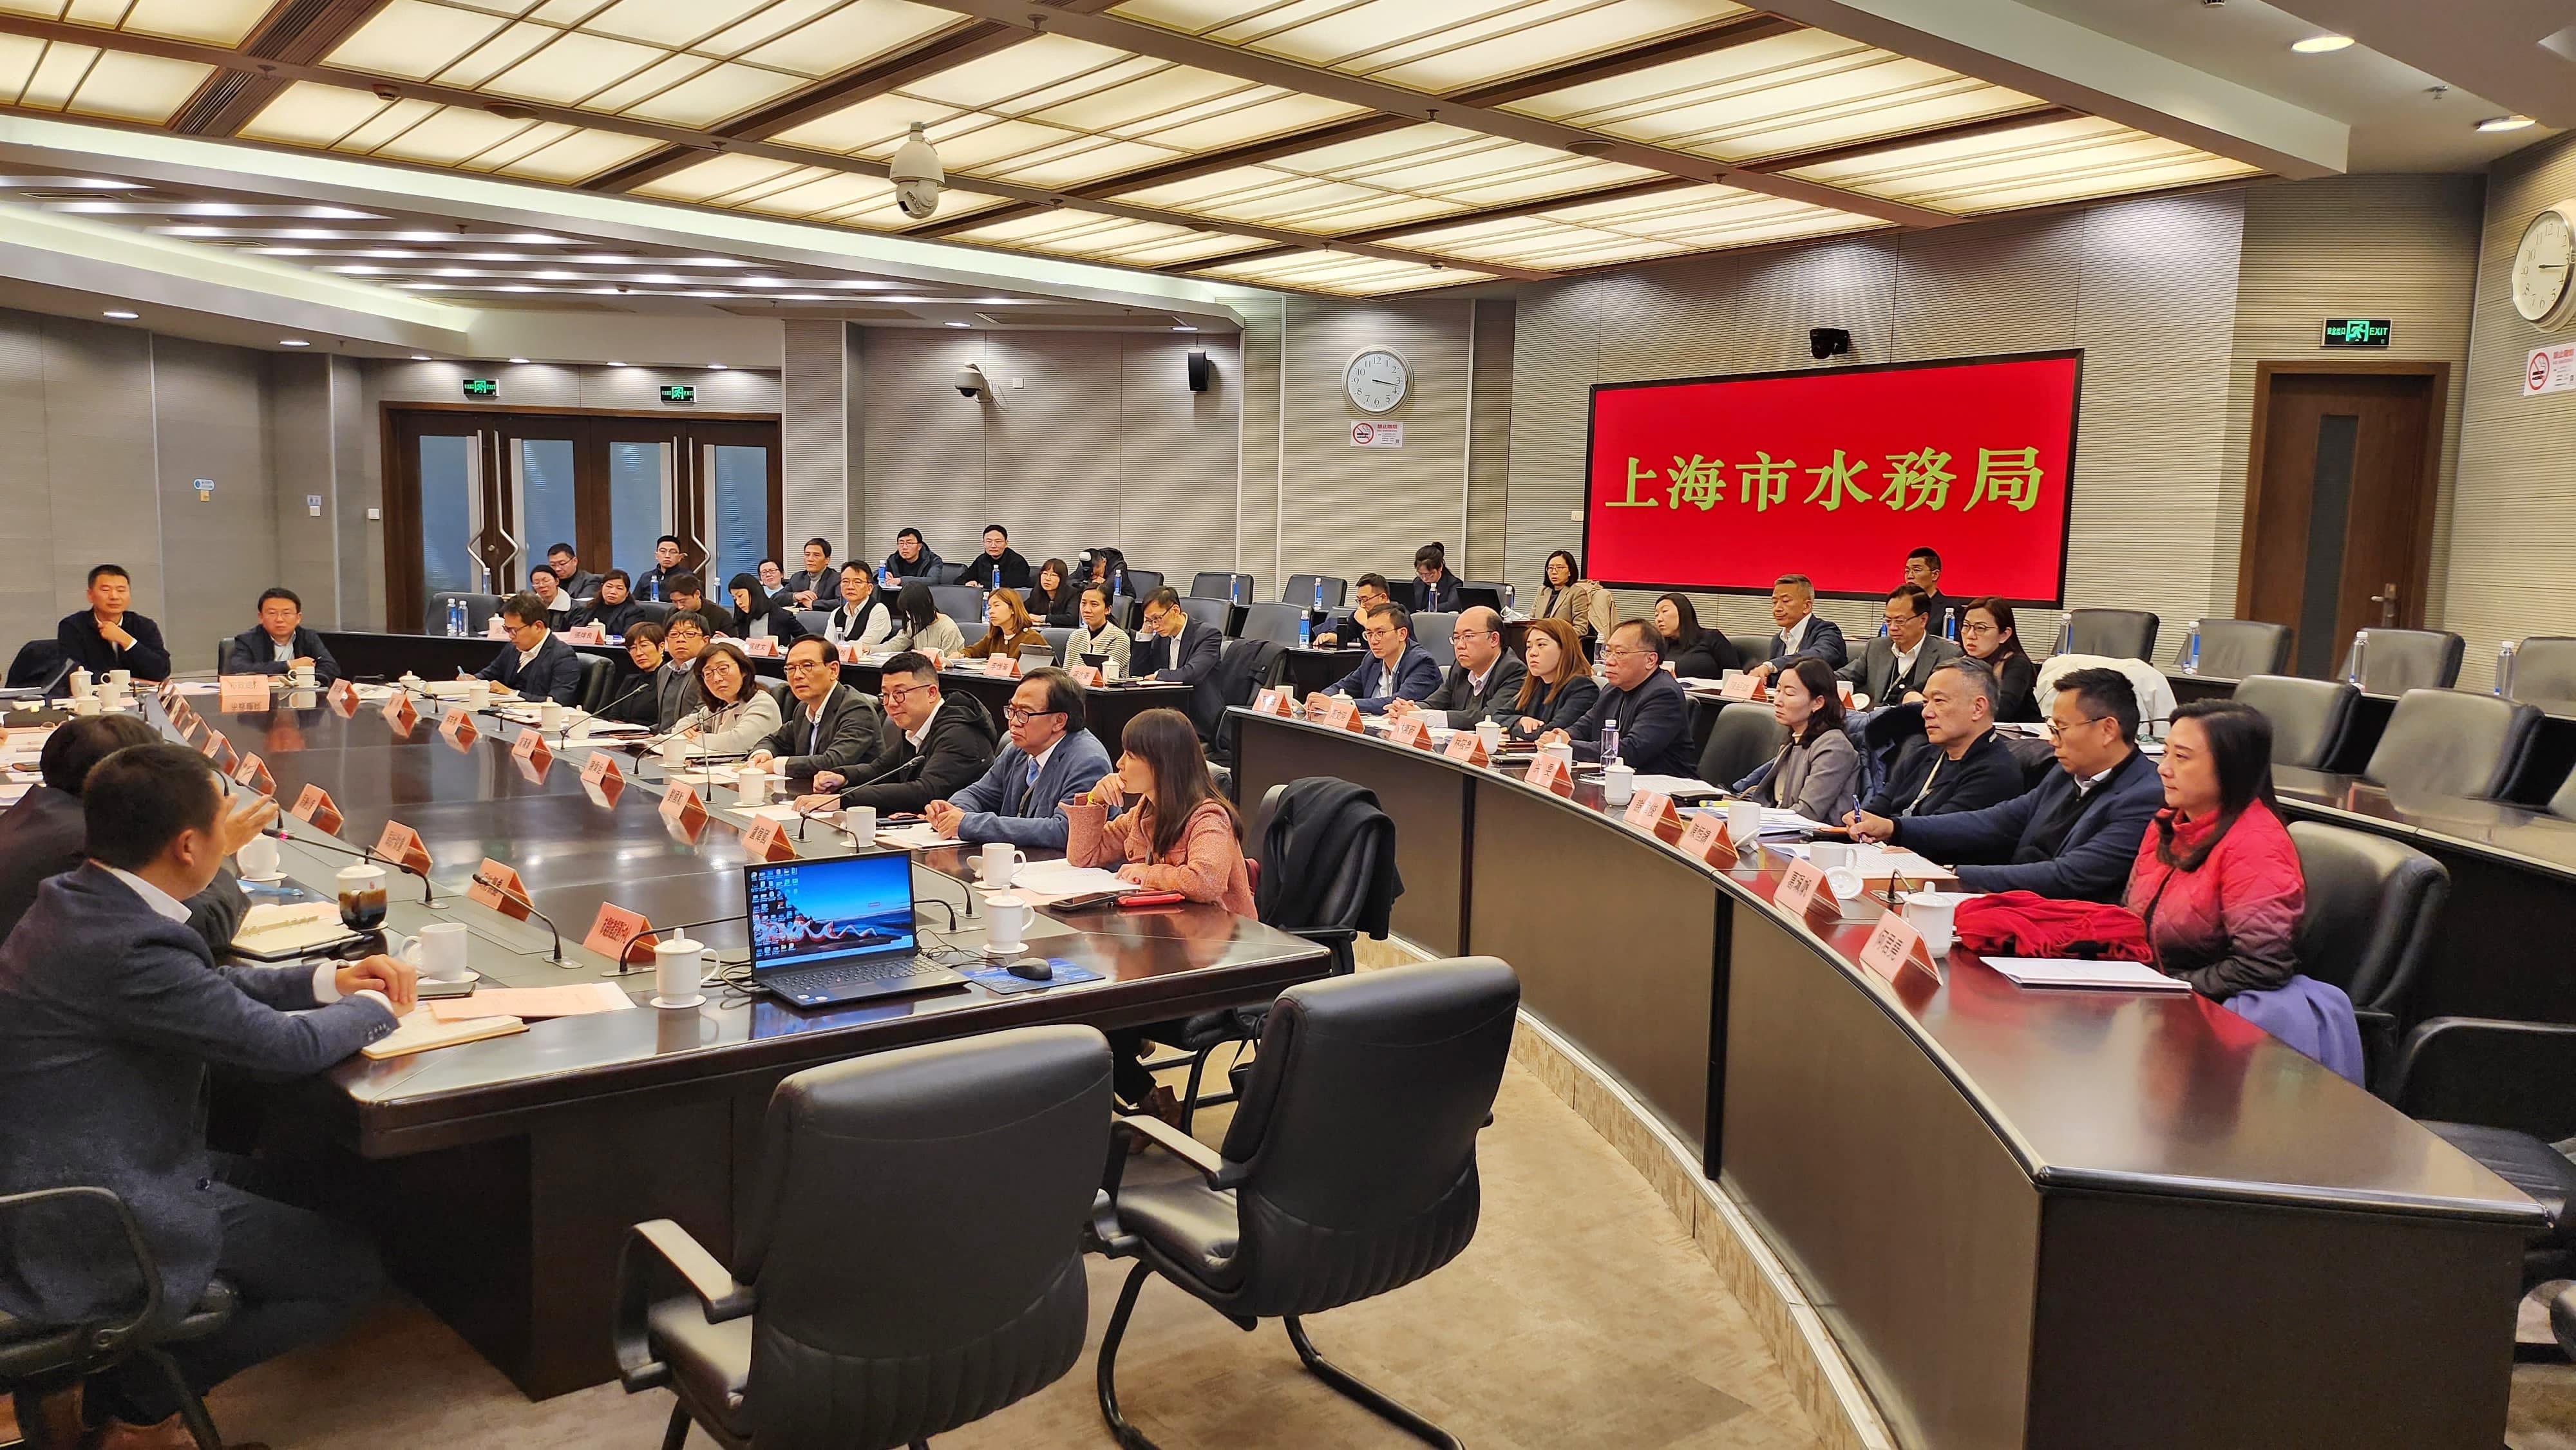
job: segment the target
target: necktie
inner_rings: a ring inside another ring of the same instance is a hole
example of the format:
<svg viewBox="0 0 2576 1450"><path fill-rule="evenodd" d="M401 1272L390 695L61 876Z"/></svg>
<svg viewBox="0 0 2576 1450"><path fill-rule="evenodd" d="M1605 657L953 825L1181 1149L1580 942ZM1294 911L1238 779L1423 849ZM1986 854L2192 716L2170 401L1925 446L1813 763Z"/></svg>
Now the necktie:
<svg viewBox="0 0 2576 1450"><path fill-rule="evenodd" d="M1031 815L1030 807L1034 799L1034 792L1041 767L1038 761L1032 759L1028 764L1018 796L1009 814L1016 815Z"/></svg>

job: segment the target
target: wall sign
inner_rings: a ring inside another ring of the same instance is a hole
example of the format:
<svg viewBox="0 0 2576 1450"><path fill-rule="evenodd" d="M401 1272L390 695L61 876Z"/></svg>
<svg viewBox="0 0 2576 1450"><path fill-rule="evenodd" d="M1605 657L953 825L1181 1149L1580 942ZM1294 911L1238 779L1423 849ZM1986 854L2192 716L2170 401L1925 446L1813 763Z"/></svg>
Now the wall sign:
<svg viewBox="0 0 2576 1450"><path fill-rule="evenodd" d="M691 385L664 385L659 388L660 400L667 404L693 404L695 400L695 387Z"/></svg>
<svg viewBox="0 0 2576 1450"><path fill-rule="evenodd" d="M2523 381L2523 394L2529 396L2576 389L2576 342L2535 349L2529 355Z"/></svg>
<svg viewBox="0 0 2576 1450"><path fill-rule="evenodd" d="M466 378L462 380L462 395L470 399L492 399L499 397L499 387L496 379L486 378Z"/></svg>
<svg viewBox="0 0 2576 1450"><path fill-rule="evenodd" d="M1403 445L1403 423L1352 419L1350 426L1350 441L1352 446L1366 448L1389 448L1400 449Z"/></svg>
<svg viewBox="0 0 2576 1450"><path fill-rule="evenodd" d="M2393 326L2389 319L2327 319L2324 324L2323 346L2339 348L2365 348L2384 349L2390 346L2393 336Z"/></svg>

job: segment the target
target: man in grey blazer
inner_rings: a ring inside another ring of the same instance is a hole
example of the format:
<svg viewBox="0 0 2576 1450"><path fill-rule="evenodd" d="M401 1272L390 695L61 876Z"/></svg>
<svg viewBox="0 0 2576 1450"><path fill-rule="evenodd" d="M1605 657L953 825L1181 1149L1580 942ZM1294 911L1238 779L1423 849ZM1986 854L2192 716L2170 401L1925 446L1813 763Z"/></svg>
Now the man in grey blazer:
<svg viewBox="0 0 2576 1450"><path fill-rule="evenodd" d="M224 811L212 765L187 747L157 742L122 749L99 764L84 784L88 861L47 883L0 952L0 1192L92 1185L114 1191L134 1215L159 1267L164 1322L186 1315L219 1273L235 1291L237 1310L217 1333L167 1347L189 1386L201 1393L247 1366L335 1332L361 1310L382 1284L376 1255L358 1230L239 1188L240 1165L217 1162L204 1137L205 1086L210 1065L287 1077L316 1073L392 1032L415 998L413 970L388 958L277 967L218 966L181 904L211 883L223 859L275 815L272 801ZM0 1311L42 1326L122 1314L134 1301L130 1254L114 1221L92 1203L79 1200L20 1211L0 1245ZM154 1450L190 1444L175 1394L139 1356L90 1383L88 1405L106 1410L102 1446Z"/></svg>
<svg viewBox="0 0 2576 1450"><path fill-rule="evenodd" d="M1524 665L1504 649L1500 615L1488 606L1474 606L1460 613L1451 630L1455 663L1445 671L1439 687L1418 703L1398 697L1388 702L1385 713L1398 718L1419 711L1450 728L1471 728L1489 718L1505 723L1518 716L1514 705L1527 674Z"/></svg>
<svg viewBox="0 0 2576 1450"><path fill-rule="evenodd" d="M799 637L788 649L784 664L787 685L795 705L781 727L751 752L748 764L775 767L781 775L804 779L826 769L850 776L865 776L880 768L892 750L886 743L881 710L875 698L840 683L837 647L817 634Z"/></svg>
<svg viewBox="0 0 2576 1450"><path fill-rule="evenodd" d="M1062 850L1068 838L1069 822L1057 807L1080 798L1113 768L1109 753L1085 727L1084 691L1065 671L1043 667L1031 671L1014 692L1005 716L1009 739L984 775L945 800L930 802L925 811L938 833L969 843L1006 842L1025 848Z"/></svg>
<svg viewBox="0 0 2576 1450"><path fill-rule="evenodd" d="M1851 684L1856 695L1865 696L1868 706L1883 708L1919 695L1934 669L1963 652L1955 641L1930 634L1929 596L1920 587L1907 583L1890 592L1883 609L1887 633L1870 640L1860 655L1835 671L1837 678Z"/></svg>

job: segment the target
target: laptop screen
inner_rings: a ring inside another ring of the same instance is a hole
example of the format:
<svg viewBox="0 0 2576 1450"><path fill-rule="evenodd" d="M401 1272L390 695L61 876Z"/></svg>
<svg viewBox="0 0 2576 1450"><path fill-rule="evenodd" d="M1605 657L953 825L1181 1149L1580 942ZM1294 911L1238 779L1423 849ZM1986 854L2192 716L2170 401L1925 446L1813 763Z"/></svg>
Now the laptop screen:
<svg viewBox="0 0 2576 1450"><path fill-rule="evenodd" d="M748 865L746 871L752 971L758 972L915 951L912 867L908 853L888 852L832 859Z"/></svg>

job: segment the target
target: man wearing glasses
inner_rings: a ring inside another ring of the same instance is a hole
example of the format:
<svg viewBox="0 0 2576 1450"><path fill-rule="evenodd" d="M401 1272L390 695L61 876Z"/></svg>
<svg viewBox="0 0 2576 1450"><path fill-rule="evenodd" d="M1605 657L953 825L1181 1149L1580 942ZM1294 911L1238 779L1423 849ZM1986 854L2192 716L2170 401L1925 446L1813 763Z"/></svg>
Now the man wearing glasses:
<svg viewBox="0 0 2576 1450"><path fill-rule="evenodd" d="M508 640L495 659L475 676L534 701L550 700L570 706L579 693L582 673L581 657L548 630L547 610L536 594L521 592L503 602L498 613Z"/></svg>
<svg viewBox="0 0 2576 1450"><path fill-rule="evenodd" d="M1403 697L1388 701L1385 712L1398 717L1421 710L1450 728L1471 728L1489 718L1508 725L1518 714L1516 702L1526 674L1524 665L1504 649L1501 616L1489 606L1475 606L1461 613L1451 629L1455 664L1446 672L1438 688L1418 704Z"/></svg>
<svg viewBox="0 0 2576 1450"><path fill-rule="evenodd" d="M1309 699L1309 714L1321 713L1331 695L1354 699L1363 714L1384 713L1394 701L1418 702L1432 695L1441 685L1441 671L1431 656L1410 641L1410 614L1402 606L1388 602L1361 611L1362 638L1369 654L1358 667L1324 692Z"/></svg>
<svg viewBox="0 0 2576 1450"><path fill-rule="evenodd" d="M2134 746L2140 712L2128 678L2112 668L2072 671L2059 680L2046 724L2060 769L2027 793L1982 810L1898 819L1862 812L1852 818L1856 839L1894 842L1957 869L1963 889L1979 892L2026 890L2052 898L2116 902L2121 898L2146 828L2164 801L2157 771Z"/></svg>
<svg viewBox="0 0 2576 1450"><path fill-rule="evenodd" d="M1030 672L1015 690L1005 713L1009 739L983 777L948 799L932 801L925 810L933 827L943 836L970 843L1005 842L1031 849L1063 850L1071 823L1057 806L1079 800L1114 766L1106 749L1085 727L1083 691L1064 670L1043 666Z"/></svg>
<svg viewBox="0 0 2576 1450"><path fill-rule="evenodd" d="M823 770L814 775L813 793L796 799L800 811L837 805L871 807L884 814L922 811L931 801L948 798L983 775L994 758L998 733L991 716L971 695L945 699L931 660L917 651L903 651L888 659L882 668L880 696L887 719L899 735L876 763L885 778L874 781L856 770Z"/></svg>
<svg viewBox="0 0 2576 1450"><path fill-rule="evenodd" d="M822 637L802 636L789 647L784 666L788 690L801 707L749 755L748 764L774 768L781 775L798 780L828 770L862 778L891 763L890 748L883 739L883 720L874 698L840 683L836 648Z"/></svg>
<svg viewBox="0 0 2576 1450"><path fill-rule="evenodd" d="M1221 658L1222 638L1218 628L1192 620L1181 606L1178 593L1168 586L1155 590L1144 603L1143 630L1131 647L1132 673L1138 676L1198 685L1214 672Z"/></svg>
<svg viewBox="0 0 2576 1450"><path fill-rule="evenodd" d="M1592 709L1569 729L1547 731L1538 738L1541 745L1571 742L1578 757L1597 760L1603 725L1616 720L1620 761L1640 773L1696 778L1697 770L1686 695L1678 679L1660 669L1663 642L1651 619L1630 619L1615 626L1603 643L1600 658L1607 681Z"/></svg>

